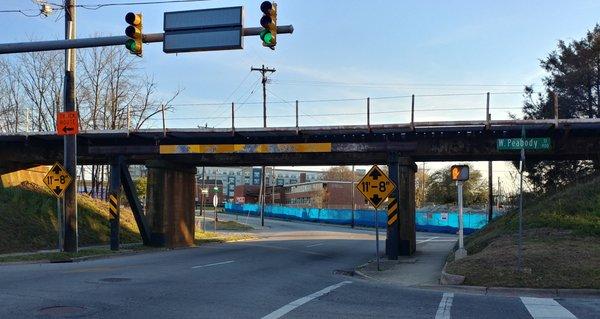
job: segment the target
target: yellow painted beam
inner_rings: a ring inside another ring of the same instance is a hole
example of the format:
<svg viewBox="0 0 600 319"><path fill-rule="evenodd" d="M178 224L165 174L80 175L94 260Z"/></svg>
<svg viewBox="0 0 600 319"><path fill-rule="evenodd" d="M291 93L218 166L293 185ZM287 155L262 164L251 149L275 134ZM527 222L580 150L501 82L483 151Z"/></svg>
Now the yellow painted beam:
<svg viewBox="0 0 600 319"><path fill-rule="evenodd" d="M160 145L160 154L216 154L239 153L312 153L331 152L332 148L332 143L291 143L289 144L226 144L204 145Z"/></svg>

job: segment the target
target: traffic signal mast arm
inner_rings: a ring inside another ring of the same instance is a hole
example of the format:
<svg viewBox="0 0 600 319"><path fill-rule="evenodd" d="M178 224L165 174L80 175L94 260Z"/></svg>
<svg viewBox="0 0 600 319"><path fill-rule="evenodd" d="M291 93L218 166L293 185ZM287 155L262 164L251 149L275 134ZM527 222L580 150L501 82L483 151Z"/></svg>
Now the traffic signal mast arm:
<svg viewBox="0 0 600 319"><path fill-rule="evenodd" d="M112 36L110 37L82 38L67 40L41 41L33 42L10 43L0 44L0 54L8 54L28 52L32 52L49 51L71 49L96 47L124 45L130 38L126 36ZM164 33L151 33L142 35L142 43L152 43L163 42L164 38ZM261 27L243 28L243 36L260 36L261 31L265 29ZM289 34L293 33L294 29L292 25L277 26L277 33L284 34Z"/></svg>

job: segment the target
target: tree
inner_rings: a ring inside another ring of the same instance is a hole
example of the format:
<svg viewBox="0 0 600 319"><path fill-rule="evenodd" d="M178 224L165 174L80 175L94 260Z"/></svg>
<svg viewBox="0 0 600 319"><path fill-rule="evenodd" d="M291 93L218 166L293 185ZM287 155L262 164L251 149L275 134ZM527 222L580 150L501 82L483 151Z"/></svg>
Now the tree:
<svg viewBox="0 0 600 319"><path fill-rule="evenodd" d="M323 179L327 181L357 181L358 177L355 172L352 172L352 170L346 166L337 166L327 169L323 175Z"/></svg>
<svg viewBox="0 0 600 319"><path fill-rule="evenodd" d="M541 67L549 74L543 80L545 88L543 93L535 93L532 87L525 87L525 100L523 110L525 119L542 119L554 117L554 93L559 101L559 118L600 118L600 25L596 25L594 29L588 32L584 38L567 43L559 40L557 49L540 62ZM561 161L557 162L539 161L528 161L525 169L533 186L542 191L549 191L554 190L583 177L598 173L600 166L600 161Z"/></svg>
<svg viewBox="0 0 600 319"><path fill-rule="evenodd" d="M422 207L426 201L426 197L428 190L427 188L430 177L428 173L423 169L419 169L415 176L415 199L417 207Z"/></svg>
<svg viewBox="0 0 600 319"><path fill-rule="evenodd" d="M139 65L140 61L121 47L114 46L78 50L76 108L79 113L80 130L117 130L126 129L137 130L150 125L149 119L163 111L172 111L171 102L179 95L179 89L169 97L160 97L157 91L158 84L152 76L140 71ZM0 130L5 132L34 131L54 131L56 127L56 115L63 107L64 54L58 51L27 53L0 58ZM106 165L80 166L80 173L83 179L91 181L90 189L84 182L84 190L95 196L105 194L105 180L110 171Z"/></svg>
<svg viewBox="0 0 600 319"><path fill-rule="evenodd" d="M427 186L426 201L431 203L442 204L457 204L457 190L456 183L451 180L450 171L450 166L436 171L430 175L427 181ZM463 200L466 205L474 205L487 203L487 191L486 180L483 179L482 174L478 171L471 170L469 180L465 181L463 185Z"/></svg>

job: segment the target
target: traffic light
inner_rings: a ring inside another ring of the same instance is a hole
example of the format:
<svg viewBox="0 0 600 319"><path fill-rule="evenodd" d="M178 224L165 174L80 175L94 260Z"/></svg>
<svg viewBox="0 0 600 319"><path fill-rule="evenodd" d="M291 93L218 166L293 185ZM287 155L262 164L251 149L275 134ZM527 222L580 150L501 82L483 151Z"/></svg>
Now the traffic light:
<svg viewBox="0 0 600 319"><path fill-rule="evenodd" d="M262 17L260 21L261 26L265 29L260 32L260 37L263 42L263 46L271 48L274 51L276 43L277 27L277 4L269 1L265 1L261 4L260 8L264 15Z"/></svg>
<svg viewBox="0 0 600 319"><path fill-rule="evenodd" d="M465 165L453 165L451 168L451 180L454 181L465 181L469 179L469 166Z"/></svg>
<svg viewBox="0 0 600 319"><path fill-rule="evenodd" d="M141 13L136 13L130 12L126 14L125 19L129 25L125 31L126 36L130 38L126 42L125 46L129 50L131 54L134 54L140 57L142 56L142 48L143 44L142 33L143 28L142 19L143 18Z"/></svg>

